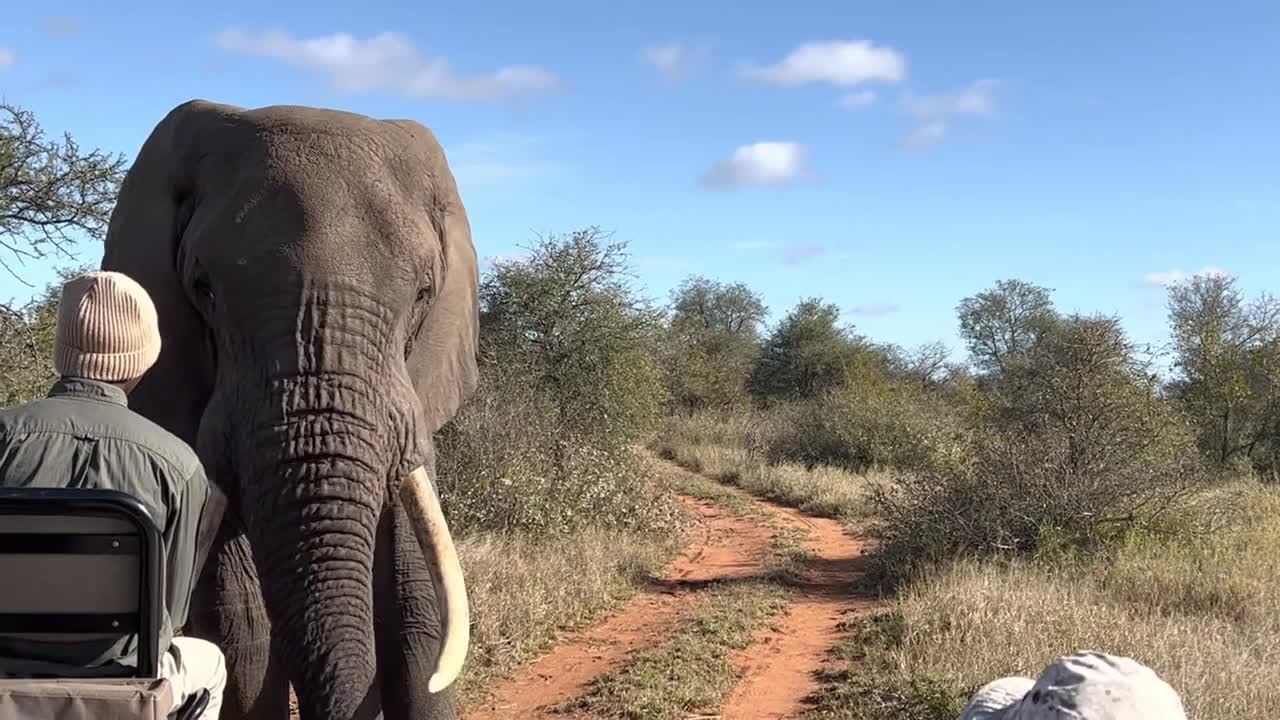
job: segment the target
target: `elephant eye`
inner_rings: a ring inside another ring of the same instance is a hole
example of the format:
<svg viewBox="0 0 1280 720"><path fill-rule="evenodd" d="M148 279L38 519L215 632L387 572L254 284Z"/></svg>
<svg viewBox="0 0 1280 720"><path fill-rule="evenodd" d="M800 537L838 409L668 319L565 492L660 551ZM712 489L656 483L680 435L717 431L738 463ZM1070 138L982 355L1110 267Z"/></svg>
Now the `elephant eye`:
<svg viewBox="0 0 1280 720"><path fill-rule="evenodd" d="M193 288L198 298L210 307L212 306L215 296L209 280L206 275L202 275L197 276L193 284Z"/></svg>
<svg viewBox="0 0 1280 720"><path fill-rule="evenodd" d="M430 302L434 295L435 287L434 278L430 272L423 275L419 280L419 284L415 299L415 303L420 305Z"/></svg>
<svg viewBox="0 0 1280 720"><path fill-rule="evenodd" d="M414 343L421 330L422 325L425 320L427 307L432 295L431 286L427 284L422 286L416 293L414 305L407 328L405 348L405 357L407 358L411 355Z"/></svg>

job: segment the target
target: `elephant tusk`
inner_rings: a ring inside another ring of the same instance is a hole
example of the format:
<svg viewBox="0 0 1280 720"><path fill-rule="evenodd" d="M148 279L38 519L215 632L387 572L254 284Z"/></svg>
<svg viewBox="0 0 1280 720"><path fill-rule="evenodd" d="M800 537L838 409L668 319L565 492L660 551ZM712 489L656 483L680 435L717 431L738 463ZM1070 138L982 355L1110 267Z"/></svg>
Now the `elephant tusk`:
<svg viewBox="0 0 1280 720"><path fill-rule="evenodd" d="M442 636L442 644L435 670L428 683L428 692L435 693L447 688L457 677L463 665L469 645L469 608L461 565L439 502L432 488L424 467L420 466L408 475L399 492L423 553L436 561L432 566L437 588L442 591L445 619Z"/></svg>

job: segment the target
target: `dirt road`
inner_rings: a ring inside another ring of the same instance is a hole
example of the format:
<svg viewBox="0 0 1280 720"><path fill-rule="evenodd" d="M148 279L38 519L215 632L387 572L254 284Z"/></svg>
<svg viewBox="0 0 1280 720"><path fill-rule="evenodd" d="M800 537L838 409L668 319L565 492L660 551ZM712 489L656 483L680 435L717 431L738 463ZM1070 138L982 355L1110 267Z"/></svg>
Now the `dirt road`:
<svg viewBox="0 0 1280 720"><path fill-rule="evenodd" d="M620 610L586 630L565 636L551 651L498 686L487 700L472 707L465 720L530 718L566 718L551 708L584 692L595 677L624 665L635 650L654 646L670 636L697 603L700 591L713 581L760 576L769 546L780 526L802 530L809 556L802 561L803 579L793 585L792 603L771 629L758 633L753 644L732 659L741 676L720 717L730 720L757 720L800 717L806 696L817 689L814 673L825 665L828 653L841 639L837 626L848 614L869 607L872 601L859 595L855 586L860 575L864 544L846 533L837 521L814 517L749 496L731 487L730 492L763 512L735 513L715 502L680 496L696 517L688 549L668 566L663 578L644 589Z"/></svg>
<svg viewBox="0 0 1280 720"><path fill-rule="evenodd" d="M723 711L724 719L798 718L805 698L818 689L814 673L825 665L826 655L841 639L838 626L850 613L871 608L876 602L861 594L856 584L861 574L865 548L864 543L849 536L837 521L807 516L794 509L762 503L786 524L806 530L809 539L805 546L811 557L805 564L805 578L796 585L796 598L776 630L759 637L754 645L736 658L736 664L744 674Z"/></svg>

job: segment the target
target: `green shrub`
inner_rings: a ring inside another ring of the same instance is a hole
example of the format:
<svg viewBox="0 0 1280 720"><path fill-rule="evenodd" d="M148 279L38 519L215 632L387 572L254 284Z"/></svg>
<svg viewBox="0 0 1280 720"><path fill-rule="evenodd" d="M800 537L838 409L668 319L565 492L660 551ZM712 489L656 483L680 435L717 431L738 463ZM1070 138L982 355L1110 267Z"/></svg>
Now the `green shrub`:
<svg viewBox="0 0 1280 720"><path fill-rule="evenodd" d="M835 389L816 399L797 403L781 410L767 449L769 461L838 466L853 472L862 472L879 466L906 470L965 467L970 459L970 435L957 411L917 388L904 384L862 382Z"/></svg>
<svg viewBox="0 0 1280 720"><path fill-rule="evenodd" d="M1132 359L1118 324L1110 318L1071 318L1062 322L1016 372L1011 372L991 424L975 434L973 462L935 468L907 475L873 493L884 541L880 567L890 578L903 576L919 565L969 555L1034 555L1050 543L1058 550L1074 548L1097 549L1144 534L1159 536L1184 535L1198 526L1186 515L1194 495L1212 480L1197 450L1194 435L1177 407L1157 396L1152 381Z"/></svg>
<svg viewBox="0 0 1280 720"><path fill-rule="evenodd" d="M84 266L58 268L58 281L49 283L41 294L34 297L23 307L0 303L0 368L4 369L0 381L0 407L8 407L21 404L44 396L58 377L53 364L53 349L58 305L62 283L71 277L89 268Z"/></svg>
<svg viewBox="0 0 1280 720"><path fill-rule="evenodd" d="M490 377L454 420L439 434L437 466L444 508L454 532L462 536L481 531L519 531L534 535L560 535L586 526L630 530L661 530L674 521L675 508L663 488L653 480L645 462L631 448L595 447L585 444L565 444L557 430L555 409L550 402L516 378Z"/></svg>
<svg viewBox="0 0 1280 720"><path fill-rule="evenodd" d="M632 446L653 432L664 402L662 380L653 351L658 326L656 313L629 287L625 247L592 228L561 238L544 239L534 245L526 259L498 261L481 282L481 383L475 395L438 436L438 464L443 503L457 532L464 534L486 530L519 531L538 536L561 535L585 527L634 530L663 529L676 511Z"/></svg>

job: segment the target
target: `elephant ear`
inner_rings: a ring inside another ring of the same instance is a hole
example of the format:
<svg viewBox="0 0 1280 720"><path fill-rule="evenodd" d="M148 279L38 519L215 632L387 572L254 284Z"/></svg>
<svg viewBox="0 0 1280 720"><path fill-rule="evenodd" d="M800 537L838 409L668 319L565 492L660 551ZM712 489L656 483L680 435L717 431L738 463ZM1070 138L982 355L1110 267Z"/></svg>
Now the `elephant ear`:
<svg viewBox="0 0 1280 720"><path fill-rule="evenodd" d="M410 135L415 144L425 147L425 165L422 169L430 178L433 195L428 207L423 208L430 216L439 238L441 280L407 362L408 370L423 407L428 433L433 434L454 417L463 403L472 395L478 384L477 354L479 341L478 263L467 215L443 150L431 131L419 123L409 120L386 120Z"/></svg>
<svg viewBox="0 0 1280 720"><path fill-rule="evenodd" d="M208 127L218 107L197 99L175 107L153 129L124 178L108 225L101 268L128 274L147 290L157 310L162 345L159 357L130 396L130 406L195 447L200 419L212 387L214 363L206 348L204 323L183 289L179 261L180 241L195 210L197 191L196 165L201 157L202 129Z"/></svg>

